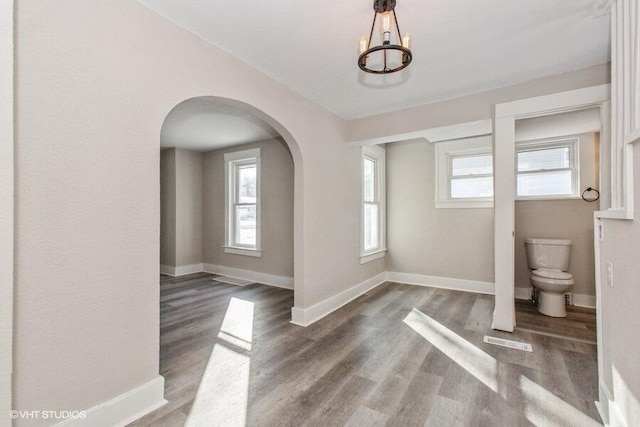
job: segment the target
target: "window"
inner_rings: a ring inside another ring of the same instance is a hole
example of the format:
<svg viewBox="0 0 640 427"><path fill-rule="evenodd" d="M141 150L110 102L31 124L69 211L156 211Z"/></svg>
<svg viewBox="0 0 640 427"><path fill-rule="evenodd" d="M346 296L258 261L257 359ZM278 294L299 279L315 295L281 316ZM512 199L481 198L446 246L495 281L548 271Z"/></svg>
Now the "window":
<svg viewBox="0 0 640 427"><path fill-rule="evenodd" d="M225 252L258 257L261 256L260 245L260 149L255 149L225 154L226 218L226 233Z"/></svg>
<svg viewBox="0 0 640 427"><path fill-rule="evenodd" d="M385 153L382 148L375 146L362 148L362 226L361 249L361 264L384 256L386 249L385 237L386 231L385 222Z"/></svg>
<svg viewBox="0 0 640 427"><path fill-rule="evenodd" d="M493 162L491 153L484 153L473 155L452 155L450 158L449 176L450 188L450 199L486 198L493 196Z"/></svg>
<svg viewBox="0 0 640 427"><path fill-rule="evenodd" d="M516 144L517 183L517 195L518 199L535 198L556 198L577 197L579 186L578 150L577 137L568 140L535 142Z"/></svg>
<svg viewBox="0 0 640 427"><path fill-rule="evenodd" d="M491 136L477 137L446 141L435 143L436 171L436 208L488 208L493 207L493 169L492 140Z"/></svg>

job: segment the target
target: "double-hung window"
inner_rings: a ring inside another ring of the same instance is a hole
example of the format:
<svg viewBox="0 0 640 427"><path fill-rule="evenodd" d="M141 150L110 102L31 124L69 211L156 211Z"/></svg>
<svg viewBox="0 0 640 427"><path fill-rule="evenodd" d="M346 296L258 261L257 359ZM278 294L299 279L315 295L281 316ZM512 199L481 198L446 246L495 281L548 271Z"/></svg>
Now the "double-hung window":
<svg viewBox="0 0 640 427"><path fill-rule="evenodd" d="M489 208L493 206L493 167L492 140L490 136L477 137L439 142L435 144L436 186L436 208Z"/></svg>
<svg viewBox="0 0 640 427"><path fill-rule="evenodd" d="M522 143L516 145L517 183L517 195L518 199L537 198L555 198L578 197L579 183L578 138L572 138L563 140Z"/></svg>
<svg viewBox="0 0 640 427"><path fill-rule="evenodd" d="M238 152L226 153L225 158L226 218L226 233L225 252L244 255L261 257L260 237L260 149L253 149Z"/></svg>
<svg viewBox="0 0 640 427"><path fill-rule="evenodd" d="M482 153L478 154L456 154L449 156L449 195L451 199L468 199L489 198L493 197L493 161L491 153Z"/></svg>
<svg viewBox="0 0 640 427"><path fill-rule="evenodd" d="M362 148L362 222L361 245L361 264L384 256L386 249L385 234L385 150L376 146Z"/></svg>

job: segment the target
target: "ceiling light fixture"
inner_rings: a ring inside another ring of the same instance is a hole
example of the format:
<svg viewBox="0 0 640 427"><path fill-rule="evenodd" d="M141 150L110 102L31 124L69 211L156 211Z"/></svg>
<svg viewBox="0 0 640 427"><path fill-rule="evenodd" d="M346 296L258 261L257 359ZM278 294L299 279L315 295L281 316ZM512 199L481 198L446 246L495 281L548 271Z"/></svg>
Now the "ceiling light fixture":
<svg viewBox="0 0 640 427"><path fill-rule="evenodd" d="M412 62L412 53L410 49L410 34L401 35L397 19L395 12L396 0L374 0L373 4L374 14L370 35L368 39L364 35L359 42L359 53L358 64L360 69L366 72L376 74L387 74L399 71L407 67ZM382 44L372 47L371 44L377 19L380 14L381 20ZM397 37L396 45L391 43L392 35L392 27L394 24ZM371 66L371 61L368 62L369 56L374 54L380 59Z"/></svg>

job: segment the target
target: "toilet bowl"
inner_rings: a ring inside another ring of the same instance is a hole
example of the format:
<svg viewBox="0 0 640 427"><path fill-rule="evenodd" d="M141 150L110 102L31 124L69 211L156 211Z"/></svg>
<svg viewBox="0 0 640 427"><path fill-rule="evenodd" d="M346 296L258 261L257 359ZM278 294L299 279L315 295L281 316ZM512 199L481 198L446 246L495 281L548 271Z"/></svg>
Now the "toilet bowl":
<svg viewBox="0 0 640 427"><path fill-rule="evenodd" d="M563 239L550 239L528 238L525 242L528 265L531 270L530 282L533 287L539 290L539 295L537 308L540 313L554 317L567 317L564 294L570 290L574 283L572 275L568 271L571 241Z"/></svg>
<svg viewBox="0 0 640 427"><path fill-rule="evenodd" d="M530 281L533 287L539 290L539 295L537 308L540 313L553 317L566 317L565 298L565 293L568 292L574 283L572 275L568 273L557 270L549 270L541 269L539 270L533 270L530 277Z"/></svg>

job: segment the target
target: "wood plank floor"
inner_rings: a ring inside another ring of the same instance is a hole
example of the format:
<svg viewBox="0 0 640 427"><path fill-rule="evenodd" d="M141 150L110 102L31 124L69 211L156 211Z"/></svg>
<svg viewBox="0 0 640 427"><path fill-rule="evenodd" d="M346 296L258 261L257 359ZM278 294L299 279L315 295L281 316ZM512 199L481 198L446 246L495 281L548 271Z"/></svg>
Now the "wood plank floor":
<svg viewBox="0 0 640 427"><path fill-rule="evenodd" d="M518 304L518 315L530 328L510 334L490 330L494 300L491 296L391 283L383 284L306 329L289 323L294 292L257 284L241 287L215 281L210 274L201 273L179 278L161 278L161 320L160 369L166 380L165 396L169 403L132 424L132 426L208 426L231 425L266 426L543 426L585 426L601 424L593 401L597 399L597 370L596 349L584 329L592 331L587 313L578 321L555 322L552 329L570 337L578 329L580 334L568 339L545 335L546 320L524 304ZM533 344L531 353L483 343L484 334Z"/></svg>

